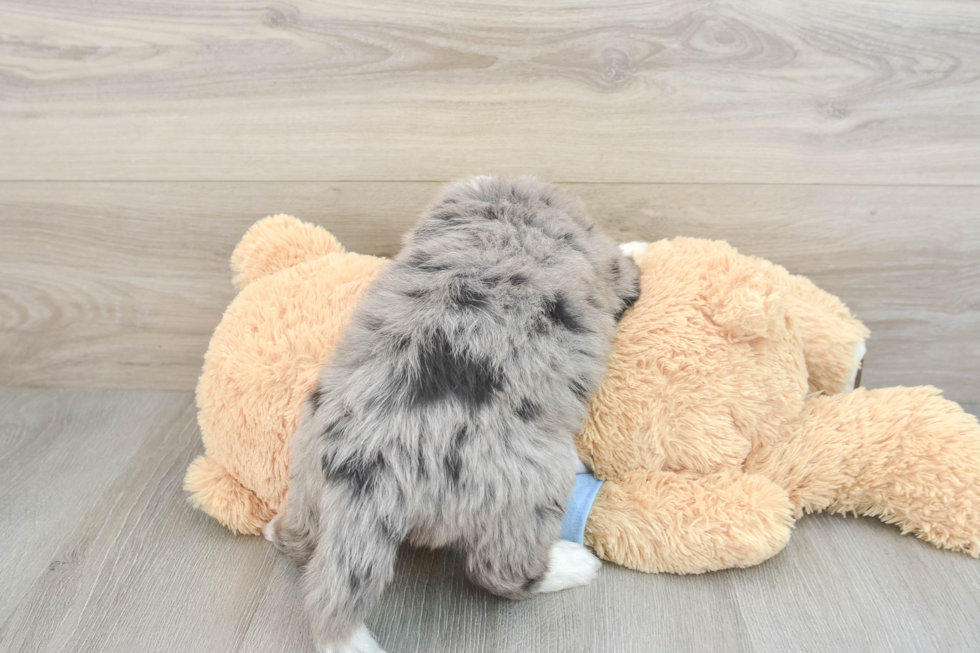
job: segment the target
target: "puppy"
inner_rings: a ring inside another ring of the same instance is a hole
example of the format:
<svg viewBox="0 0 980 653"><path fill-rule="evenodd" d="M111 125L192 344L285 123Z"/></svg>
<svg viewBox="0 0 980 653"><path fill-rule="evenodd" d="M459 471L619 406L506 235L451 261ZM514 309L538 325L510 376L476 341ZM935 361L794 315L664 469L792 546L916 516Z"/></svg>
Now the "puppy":
<svg viewBox="0 0 980 653"><path fill-rule="evenodd" d="M505 178L478 177L449 185L405 240L403 251L383 269L362 298L322 374L291 444L291 478L287 509L266 528L266 537L303 569L302 582L319 652L381 651L363 623L393 575L397 549L404 540L427 546L459 545L465 552L468 578L493 593L514 600L591 582L600 562L580 545L559 541L562 518L574 483L573 438L587 416L587 403L602 379L618 319L638 298L637 266L594 226L580 201L531 177Z"/></svg>

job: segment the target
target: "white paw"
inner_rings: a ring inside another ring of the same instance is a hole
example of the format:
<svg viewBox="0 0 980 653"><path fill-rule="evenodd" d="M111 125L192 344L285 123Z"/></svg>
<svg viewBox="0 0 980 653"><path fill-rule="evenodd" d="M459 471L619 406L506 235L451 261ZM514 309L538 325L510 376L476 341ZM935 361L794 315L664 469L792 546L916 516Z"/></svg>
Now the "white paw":
<svg viewBox="0 0 980 653"><path fill-rule="evenodd" d="M594 580L601 565L601 561L582 545L572 542L561 540L553 545L550 552L550 560L548 570L541 584L539 591L544 592L551 592L586 585Z"/></svg>
<svg viewBox="0 0 980 653"><path fill-rule="evenodd" d="M855 349L854 356L854 367L851 372L849 380L843 391L844 393L848 393L854 391L856 387L857 377L858 373L861 368L861 364L867 352L865 341L860 341Z"/></svg>
<svg viewBox="0 0 980 653"><path fill-rule="evenodd" d="M275 515L263 528L263 535L269 542L274 542L273 535L276 522L280 519L280 515Z"/></svg>
<svg viewBox="0 0 980 653"><path fill-rule="evenodd" d="M650 244L649 242L634 241L626 243L620 244L619 248L622 253L635 259L639 255L643 253L647 249Z"/></svg>
<svg viewBox="0 0 980 653"><path fill-rule="evenodd" d="M348 642L343 644L317 644L317 653L385 653L373 637L365 625L362 624L353 634Z"/></svg>

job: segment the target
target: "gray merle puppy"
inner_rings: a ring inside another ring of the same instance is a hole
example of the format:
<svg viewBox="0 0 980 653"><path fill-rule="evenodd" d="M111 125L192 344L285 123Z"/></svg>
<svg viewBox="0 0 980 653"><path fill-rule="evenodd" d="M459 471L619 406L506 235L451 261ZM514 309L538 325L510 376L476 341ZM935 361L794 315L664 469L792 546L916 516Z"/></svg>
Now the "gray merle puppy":
<svg viewBox="0 0 980 653"><path fill-rule="evenodd" d="M426 546L458 545L465 551L468 577L494 594L516 600L591 582L601 563L581 545L559 540L562 519L574 482L573 437L587 415L587 403L602 379L618 319L638 298L638 269L591 221L580 201L531 177L507 178L478 177L449 185L407 238L402 252L380 272L353 312L349 326L322 373L292 442L288 508L266 528L266 537L303 569L302 580L318 650L341 652L381 651L362 622L392 577L397 550L403 540Z"/></svg>

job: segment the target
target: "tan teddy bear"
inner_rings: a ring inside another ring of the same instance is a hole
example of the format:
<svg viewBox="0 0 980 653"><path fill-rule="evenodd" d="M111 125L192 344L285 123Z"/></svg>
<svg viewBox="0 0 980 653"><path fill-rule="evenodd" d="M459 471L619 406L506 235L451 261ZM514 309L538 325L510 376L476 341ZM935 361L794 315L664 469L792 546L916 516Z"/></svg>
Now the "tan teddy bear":
<svg viewBox="0 0 980 653"><path fill-rule="evenodd" d="M780 267L760 259L743 256L724 243L680 238L647 246L636 257L642 273L640 300L621 324L604 383L594 399L590 418L577 440L580 457L606 482L595 501L586 529L586 542L602 557L638 570L694 573L762 562L786 544L793 519L807 512L827 510L877 516L940 547L980 556L980 430L976 419L929 387L845 391L853 381L868 333L839 300Z"/></svg>
<svg viewBox="0 0 980 653"><path fill-rule="evenodd" d="M312 392L321 367L340 337L351 310L385 260L377 257L348 253L327 231L282 214L259 221L246 233L232 255L233 283L240 291L226 311L211 340L197 389L198 419L207 454L193 461L184 482L196 505L236 533L256 534L281 508L288 489L288 442L297 425L303 401Z"/></svg>
<svg viewBox="0 0 980 653"><path fill-rule="evenodd" d="M593 400L590 418L577 439L579 456L602 482L584 527L584 542L604 558L638 570L689 573L756 564L777 553L787 543L793 520L805 512L824 510L876 515L941 547L980 556L980 430L975 419L930 388L843 391L853 387L867 332L839 300L774 264L741 255L725 243L679 239L629 246L642 271L640 301L622 320L605 382ZM207 453L192 463L185 483L196 505L236 532L254 534L282 508L288 485L288 442L319 371L342 332L350 311L385 259L348 253L324 230L284 215L260 220L245 236L231 258L239 293L226 312L211 341L198 389L199 420Z"/></svg>

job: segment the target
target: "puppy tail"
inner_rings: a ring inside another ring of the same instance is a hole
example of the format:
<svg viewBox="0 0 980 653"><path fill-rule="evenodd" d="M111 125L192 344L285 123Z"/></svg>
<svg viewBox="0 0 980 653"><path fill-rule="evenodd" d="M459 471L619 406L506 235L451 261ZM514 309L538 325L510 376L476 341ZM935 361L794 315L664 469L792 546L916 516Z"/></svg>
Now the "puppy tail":
<svg viewBox="0 0 980 653"><path fill-rule="evenodd" d="M395 518L378 511L375 501L349 496L342 497L334 496L328 504L333 506L332 514L323 516L320 538L303 574L307 610L310 614L313 634L319 650L348 650L354 641L369 635L364 630L363 623L393 576L398 547L404 535Z"/></svg>

